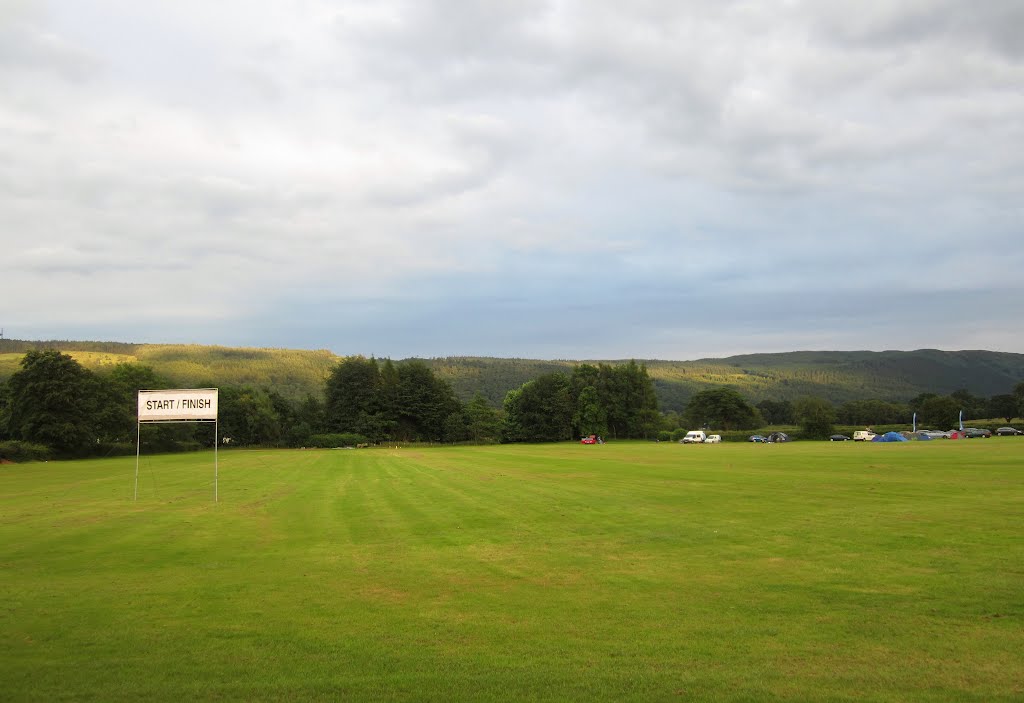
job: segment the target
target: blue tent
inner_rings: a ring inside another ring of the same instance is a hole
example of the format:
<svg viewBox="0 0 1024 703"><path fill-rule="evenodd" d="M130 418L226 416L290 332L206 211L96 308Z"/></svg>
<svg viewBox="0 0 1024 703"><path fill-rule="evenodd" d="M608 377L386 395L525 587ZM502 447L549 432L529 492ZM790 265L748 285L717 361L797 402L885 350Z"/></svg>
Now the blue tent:
<svg viewBox="0 0 1024 703"><path fill-rule="evenodd" d="M882 435L876 435L872 440L872 442L904 442L908 441L907 439L897 432L888 432Z"/></svg>

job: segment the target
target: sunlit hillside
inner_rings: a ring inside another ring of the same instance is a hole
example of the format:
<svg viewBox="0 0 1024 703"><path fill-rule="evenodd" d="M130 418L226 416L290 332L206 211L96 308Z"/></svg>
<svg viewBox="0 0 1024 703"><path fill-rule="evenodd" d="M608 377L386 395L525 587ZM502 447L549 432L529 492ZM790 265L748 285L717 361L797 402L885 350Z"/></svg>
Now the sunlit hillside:
<svg viewBox="0 0 1024 703"><path fill-rule="evenodd" d="M749 355L689 361L643 360L653 380L662 410L681 410L692 395L706 388L725 385L737 388L751 401L793 399L807 395L823 397L837 403L866 398L905 401L925 391L946 395L961 388L984 397L1010 392L1014 385L1024 380L1024 354L983 351L809 351ZM63 341L33 342L0 339L0 381L16 371L25 350L36 348L55 348L69 354L86 367L101 372L119 362L140 362L182 386L250 385L269 388L294 401L323 392L324 381L342 357L330 351L188 345L166 345ZM422 359L466 401L479 391L496 407L509 391L540 375L554 371L571 372L573 365L600 361L541 360L476 357Z"/></svg>
<svg viewBox="0 0 1024 703"><path fill-rule="evenodd" d="M132 362L149 366L159 374L184 387L235 385L249 385L271 389L292 400L300 400L310 394L318 395L322 392L324 382L339 358L329 351L241 348L195 345L112 344L91 342L60 341L56 342L21 342L17 351L0 353L0 380L16 371L25 351L30 348L55 348L70 355L87 368L101 372L117 363ZM14 346L15 340L4 340L6 346Z"/></svg>

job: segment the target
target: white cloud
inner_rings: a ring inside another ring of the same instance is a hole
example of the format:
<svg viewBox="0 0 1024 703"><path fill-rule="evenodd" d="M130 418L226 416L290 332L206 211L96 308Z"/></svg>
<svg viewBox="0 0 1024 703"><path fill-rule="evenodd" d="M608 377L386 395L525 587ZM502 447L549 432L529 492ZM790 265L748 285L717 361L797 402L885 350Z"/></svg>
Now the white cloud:
<svg viewBox="0 0 1024 703"><path fill-rule="evenodd" d="M699 350L760 351L762 346L941 346L929 339L989 340L1010 351L1024 341L1007 332L993 303L1020 289L1020 194L1024 186L1024 57L1009 30L1020 17L1019 3L916 2L818 3L540 1L296 2L280 4L104 1L1 4L0 14L0 214L8 282L47 293L4 304L4 324L28 337L63 337L93 321L110 337L191 340L317 347L337 338L340 352L463 353L581 356L691 356ZM905 294L951 306L942 319L901 326L895 312ZM794 307L784 327L752 335L746 329L763 308ZM722 310L694 342L682 310ZM357 340L330 311L349 314L362 305ZM975 323L961 324L955 309L969 293ZM869 318L845 302L868 296L878 314ZM260 340L266 329L280 329L281 339Z"/></svg>

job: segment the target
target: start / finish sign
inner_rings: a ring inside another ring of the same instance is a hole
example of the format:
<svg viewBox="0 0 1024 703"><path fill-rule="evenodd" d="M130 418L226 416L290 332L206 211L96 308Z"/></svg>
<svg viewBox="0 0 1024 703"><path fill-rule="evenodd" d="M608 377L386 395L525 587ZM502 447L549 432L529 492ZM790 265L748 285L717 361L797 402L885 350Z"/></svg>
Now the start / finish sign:
<svg viewBox="0 0 1024 703"><path fill-rule="evenodd" d="M183 421L217 421L218 411L218 389L176 389L170 390L138 391L138 422Z"/></svg>
<svg viewBox="0 0 1024 703"><path fill-rule="evenodd" d="M214 500L219 502L218 483L218 460L217 456L218 432L218 389L214 388L200 389L141 390L138 393L138 425L134 500L138 500L139 472L141 445L141 425L145 423L170 422L214 422L213 448L214 452Z"/></svg>

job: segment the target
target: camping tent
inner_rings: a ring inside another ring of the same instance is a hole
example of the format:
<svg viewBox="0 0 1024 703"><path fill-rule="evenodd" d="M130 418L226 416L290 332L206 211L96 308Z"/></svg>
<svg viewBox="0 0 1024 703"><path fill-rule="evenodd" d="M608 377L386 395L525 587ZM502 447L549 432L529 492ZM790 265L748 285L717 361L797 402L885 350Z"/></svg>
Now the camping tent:
<svg viewBox="0 0 1024 703"><path fill-rule="evenodd" d="M887 432L884 434L875 436L872 440L872 442L904 442L908 441L907 439L897 432Z"/></svg>

